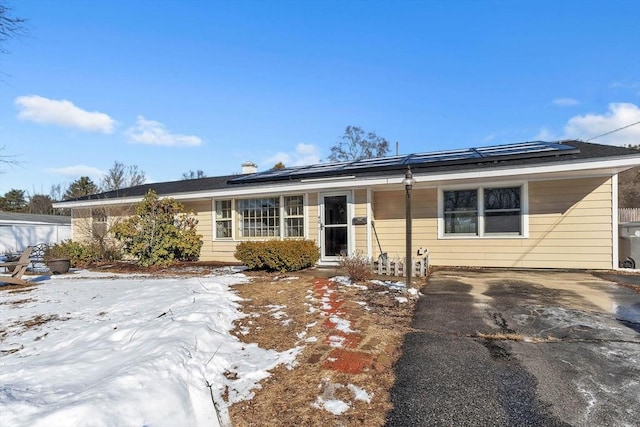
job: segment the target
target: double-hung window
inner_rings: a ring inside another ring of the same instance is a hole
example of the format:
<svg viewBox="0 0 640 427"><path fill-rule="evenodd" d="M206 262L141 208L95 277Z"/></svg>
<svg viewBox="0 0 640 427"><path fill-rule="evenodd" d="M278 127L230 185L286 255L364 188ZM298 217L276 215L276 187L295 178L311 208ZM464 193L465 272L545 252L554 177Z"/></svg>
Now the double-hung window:
<svg viewBox="0 0 640 427"><path fill-rule="evenodd" d="M498 233L503 234L521 234L522 229L521 210L521 187L509 187L505 188L484 188L484 234Z"/></svg>
<svg viewBox="0 0 640 427"><path fill-rule="evenodd" d="M442 236L471 236L488 237L508 235L523 236L523 209L522 197L523 191L521 186L503 187L484 187L469 189L443 190L442 195L442 221L443 227Z"/></svg>
<svg viewBox="0 0 640 427"><path fill-rule="evenodd" d="M304 198L300 194L295 196L284 196L284 220L285 222L284 227L284 238L299 238L304 237Z"/></svg>
<svg viewBox="0 0 640 427"><path fill-rule="evenodd" d="M453 191L444 191L444 214L445 234L459 234L478 235L478 203L477 190L457 190Z"/></svg>
<svg viewBox="0 0 640 427"><path fill-rule="evenodd" d="M219 200L215 202L215 218L216 238L224 239L225 238L232 238L232 200Z"/></svg>

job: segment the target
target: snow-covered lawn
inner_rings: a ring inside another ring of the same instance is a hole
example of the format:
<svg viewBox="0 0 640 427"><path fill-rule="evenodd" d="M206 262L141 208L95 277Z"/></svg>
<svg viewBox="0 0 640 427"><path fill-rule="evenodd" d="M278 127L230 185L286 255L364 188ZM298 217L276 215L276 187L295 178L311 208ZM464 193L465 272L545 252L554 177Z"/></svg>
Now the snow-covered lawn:
<svg viewBox="0 0 640 427"><path fill-rule="evenodd" d="M0 291L0 427L23 426L213 426L227 423L227 405L250 397L258 382L269 375L268 371L279 364L292 366L301 347L282 352L262 349L253 344L242 343L230 333L234 320L243 316L239 309L238 298L229 287L234 284L249 281L244 275L230 271L217 275L183 278L120 275L107 277L82 271L72 276L54 277L22 292Z"/></svg>

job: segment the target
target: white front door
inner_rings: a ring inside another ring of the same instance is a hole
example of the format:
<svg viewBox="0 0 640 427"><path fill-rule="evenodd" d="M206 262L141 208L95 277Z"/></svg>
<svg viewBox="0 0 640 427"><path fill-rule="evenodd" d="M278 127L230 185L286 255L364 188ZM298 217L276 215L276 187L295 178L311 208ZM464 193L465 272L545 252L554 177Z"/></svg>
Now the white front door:
<svg viewBox="0 0 640 427"><path fill-rule="evenodd" d="M348 255L350 251L349 248L350 237L349 193L333 193L329 194L322 194L320 198L320 223L321 261L338 261L342 255Z"/></svg>

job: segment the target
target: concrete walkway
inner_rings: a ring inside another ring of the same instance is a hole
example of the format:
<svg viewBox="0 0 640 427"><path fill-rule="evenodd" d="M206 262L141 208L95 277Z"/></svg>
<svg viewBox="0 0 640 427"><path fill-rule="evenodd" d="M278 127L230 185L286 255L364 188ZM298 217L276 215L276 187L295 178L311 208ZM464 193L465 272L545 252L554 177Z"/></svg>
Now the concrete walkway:
<svg viewBox="0 0 640 427"><path fill-rule="evenodd" d="M572 272L482 270L478 271L438 271L431 276L418 305L413 324L415 332L406 335L402 356L396 366L396 383L392 391L393 408L386 422L390 426L491 426L496 425L527 426L640 425L640 293L616 283L586 273Z"/></svg>

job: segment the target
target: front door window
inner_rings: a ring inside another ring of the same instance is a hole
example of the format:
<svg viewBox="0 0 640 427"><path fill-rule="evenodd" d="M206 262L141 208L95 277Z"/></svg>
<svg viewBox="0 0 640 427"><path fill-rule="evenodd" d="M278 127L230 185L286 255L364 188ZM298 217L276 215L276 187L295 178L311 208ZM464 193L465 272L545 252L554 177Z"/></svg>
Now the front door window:
<svg viewBox="0 0 640 427"><path fill-rule="evenodd" d="M324 196L323 201L323 210L324 218L322 242L323 258L328 259L335 259L348 253L348 207L346 195L333 195L331 196Z"/></svg>

